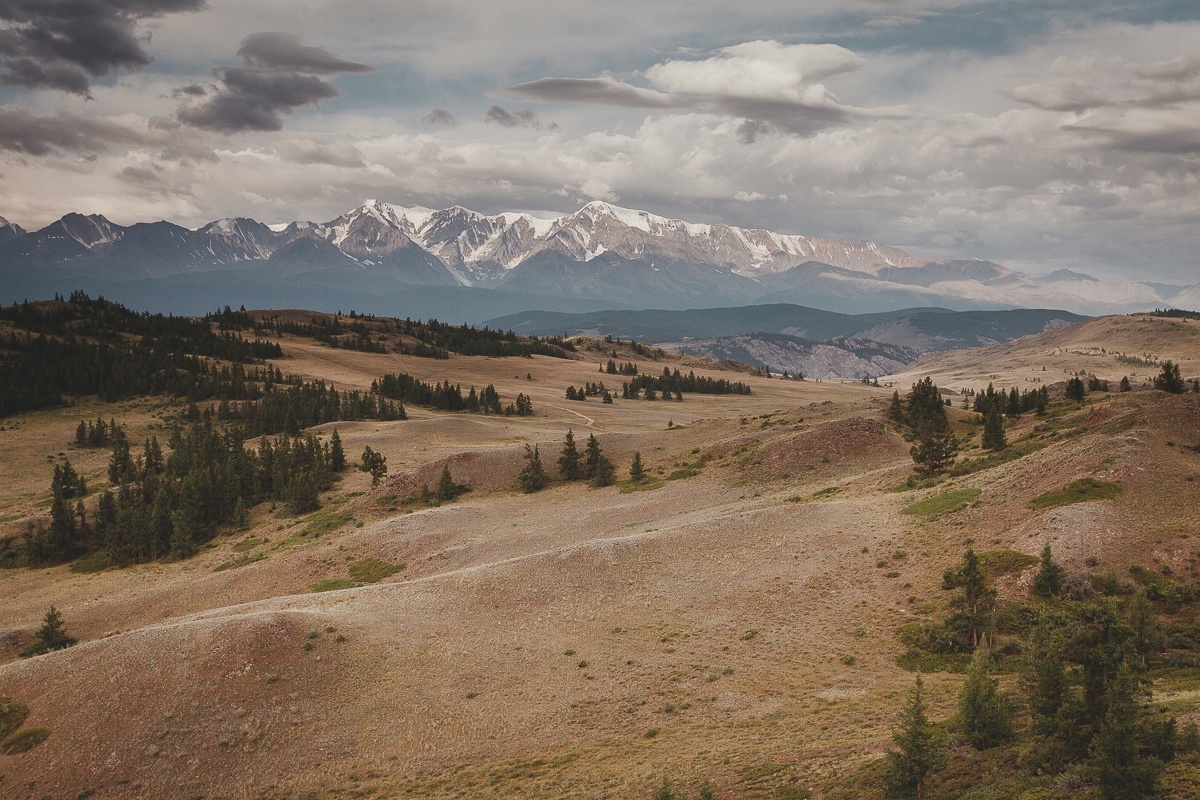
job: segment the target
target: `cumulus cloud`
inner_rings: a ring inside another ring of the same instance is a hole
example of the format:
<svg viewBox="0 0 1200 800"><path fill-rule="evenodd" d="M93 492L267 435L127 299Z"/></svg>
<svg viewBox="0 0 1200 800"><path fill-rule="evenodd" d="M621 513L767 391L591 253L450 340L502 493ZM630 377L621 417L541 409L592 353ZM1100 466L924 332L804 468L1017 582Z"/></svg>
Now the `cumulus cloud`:
<svg viewBox="0 0 1200 800"><path fill-rule="evenodd" d="M508 128L516 128L520 127L538 130L553 129L558 127L556 123L543 123L537 114L530 110L518 110L510 112L498 105L492 105L485 113L484 121Z"/></svg>
<svg viewBox="0 0 1200 800"><path fill-rule="evenodd" d="M324 49L303 44L298 37L287 34L266 32L248 35L242 42L238 52L244 67L218 67L212 71L219 84L206 89L193 84L178 90L188 98L177 112L178 119L191 126L224 133L247 131L277 131L283 128L283 115L292 113L302 107L340 96L337 88L317 75L344 72L370 72L372 67L343 60Z"/></svg>
<svg viewBox="0 0 1200 800"><path fill-rule="evenodd" d="M592 103L639 108L675 108L693 105L693 101L653 90L641 88L616 80L609 76L585 79L567 78L544 78L508 87L502 91L546 102Z"/></svg>
<svg viewBox="0 0 1200 800"><path fill-rule="evenodd" d="M0 5L0 83L36 89L49 88L85 96L90 94L90 80L122 69L137 70L149 65L151 59L144 49L138 25L143 20L173 13L197 11L205 7L205 0L4 0Z"/></svg>
<svg viewBox="0 0 1200 800"><path fill-rule="evenodd" d="M45 156L59 150L71 151L80 154L93 154L105 150L111 143L135 143L145 140L144 136L124 126L108 120L91 119L63 113L53 117L38 117L24 107L5 105L0 107L0 149L32 156Z"/></svg>
<svg viewBox="0 0 1200 800"><path fill-rule="evenodd" d="M427 125L449 127L453 127L457 125L457 120L449 110L442 108L434 108L421 121Z"/></svg>

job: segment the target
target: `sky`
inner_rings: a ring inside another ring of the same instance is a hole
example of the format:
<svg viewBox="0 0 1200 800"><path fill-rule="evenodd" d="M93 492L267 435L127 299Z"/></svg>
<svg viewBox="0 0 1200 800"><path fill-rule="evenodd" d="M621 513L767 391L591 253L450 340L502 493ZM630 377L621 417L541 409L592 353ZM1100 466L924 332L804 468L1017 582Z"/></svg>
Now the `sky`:
<svg viewBox="0 0 1200 800"><path fill-rule="evenodd" d="M332 219L371 197L403 205L562 214L596 199L667 216L841 239L870 239L927 256L988 259L1037 275L1066 267L1108 279L1196 283L1200 270L1200 2L1185 0L761 0L750 3L668 0L586 3L534 0L0 0L0 216L32 230L71 212L99 213L120 224L166 219L192 228L221 217L249 216L267 223Z"/></svg>

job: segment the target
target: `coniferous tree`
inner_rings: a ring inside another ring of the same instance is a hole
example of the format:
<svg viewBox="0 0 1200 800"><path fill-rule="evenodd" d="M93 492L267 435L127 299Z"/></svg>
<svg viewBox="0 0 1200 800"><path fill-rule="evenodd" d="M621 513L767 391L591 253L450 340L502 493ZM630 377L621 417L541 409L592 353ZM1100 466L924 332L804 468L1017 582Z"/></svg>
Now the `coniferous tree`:
<svg viewBox="0 0 1200 800"><path fill-rule="evenodd" d="M583 462L574 440L573 432L570 428L565 436L563 448L558 460L559 471L563 479L567 481L577 480L583 476Z"/></svg>
<svg viewBox="0 0 1200 800"><path fill-rule="evenodd" d="M1131 391L1131 385L1128 376L1123 376L1119 384L1119 392L1127 392Z"/></svg>
<svg viewBox="0 0 1200 800"><path fill-rule="evenodd" d="M1077 376L1069 379L1066 385L1065 393L1067 399L1081 404L1086 394L1086 388L1082 379Z"/></svg>
<svg viewBox="0 0 1200 800"><path fill-rule="evenodd" d="M1065 574L1064 568L1053 560L1051 545L1047 542L1042 551L1039 571L1034 575L1034 589L1037 594L1044 597L1056 596L1061 590Z"/></svg>
<svg viewBox="0 0 1200 800"><path fill-rule="evenodd" d="M330 441L330 470L335 473L339 473L345 470L346 466L346 459L343 444L336 427L332 433Z"/></svg>
<svg viewBox="0 0 1200 800"><path fill-rule="evenodd" d="M467 491L468 487L454 482L447 463L443 467L434 495L439 502L448 502Z"/></svg>
<svg viewBox="0 0 1200 800"><path fill-rule="evenodd" d="M24 657L30 657L69 647L77 643L77 639L67 634L61 613L51 604L43 619L43 625L34 633L34 639L28 647L20 654Z"/></svg>
<svg viewBox="0 0 1200 800"><path fill-rule="evenodd" d="M1154 796L1158 776L1162 769L1162 762L1155 756L1141 756L1138 732L1139 707L1136 699L1140 689L1138 679L1126 665L1118 671L1108 688L1105 699L1105 714L1092 743L1092 765L1096 780L1106 800L1137 800Z"/></svg>
<svg viewBox="0 0 1200 800"><path fill-rule="evenodd" d="M985 643L976 648L969 666L959 702L960 719L966 739L976 750L984 750L1009 740L1013 737L1012 713L1007 700L1000 694L997 681L989 675L991 656Z"/></svg>
<svg viewBox="0 0 1200 800"><path fill-rule="evenodd" d="M951 432L939 390L930 377L926 377L912 386L905 415L911 430L911 440L915 442L910 449L910 456L927 477L931 477L952 464L958 447L957 441Z"/></svg>
<svg viewBox="0 0 1200 800"><path fill-rule="evenodd" d="M635 451L631 464L629 474L631 482L640 483L645 480L645 474L640 453L640 451Z"/></svg>
<svg viewBox="0 0 1200 800"><path fill-rule="evenodd" d="M888 418L896 424L901 425L905 423L906 419L905 411L898 391L894 391L888 413Z"/></svg>
<svg viewBox="0 0 1200 800"><path fill-rule="evenodd" d="M1166 360L1162 365L1160 374L1154 378L1155 388L1175 394L1187 392L1187 384L1182 377L1179 365L1171 360Z"/></svg>
<svg viewBox="0 0 1200 800"><path fill-rule="evenodd" d="M896 797L909 797L922 800L930 779L943 765L945 758L932 726L928 719L924 700L922 696L923 682L918 674L915 686L910 693L902 712L898 727L892 737L898 749L888 751L889 765L887 780L889 794Z"/></svg>
<svg viewBox="0 0 1200 800"><path fill-rule="evenodd" d="M995 451L1003 450L1007 444L1003 420L998 410L994 406L987 411L982 438L982 445L984 449Z"/></svg>
<svg viewBox="0 0 1200 800"><path fill-rule="evenodd" d="M538 446L525 444L525 458L526 462L518 474L518 481L524 493L532 493L543 489L549 483L549 478L545 471L541 461Z"/></svg>
<svg viewBox="0 0 1200 800"><path fill-rule="evenodd" d="M951 601L952 606L959 610L949 624L964 628L970 637L970 645L973 650L978 647L982 638L986 635L990 625L992 609L997 595L996 591L988 586L977 555L972 548L967 548L962 565L956 568L947 569L944 574L942 588L948 591L961 590L962 594Z"/></svg>
<svg viewBox="0 0 1200 800"><path fill-rule="evenodd" d="M372 481L372 487L377 486L382 479L387 473L386 457L374 450L368 445L364 450L360 462L360 471L371 473Z"/></svg>

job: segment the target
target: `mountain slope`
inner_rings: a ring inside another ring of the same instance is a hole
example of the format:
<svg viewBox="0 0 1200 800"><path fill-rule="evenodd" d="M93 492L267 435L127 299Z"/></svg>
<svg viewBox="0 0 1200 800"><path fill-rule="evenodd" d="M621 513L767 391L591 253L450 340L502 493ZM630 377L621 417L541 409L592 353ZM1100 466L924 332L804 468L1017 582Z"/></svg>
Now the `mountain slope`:
<svg viewBox="0 0 1200 800"><path fill-rule="evenodd" d="M915 306L939 306L959 310L1057 306L1092 315L1191 303L1198 290L1159 284L1098 281L1063 269L1038 281L990 261L925 258L870 241L844 241L717 224L695 223L593 201L572 213L549 219L512 211L489 216L457 206L440 210L371 201L324 223L302 221L271 227L246 218L220 219L193 231L167 222L119 226L101 216L71 214L31 234L0 219L0 278L5 286L40 296L79 288L100 293L132 281L199 273L207 294L219 290L234 270L266 284L291 275L315 272L334 285L349 271L366 294L388 295L405 286L494 288L551 299L541 307L559 311L580 301L609 307L666 308L792 302L846 312L888 311ZM159 296L154 307L180 302L177 297ZM380 313L401 313L397 307L371 307Z"/></svg>

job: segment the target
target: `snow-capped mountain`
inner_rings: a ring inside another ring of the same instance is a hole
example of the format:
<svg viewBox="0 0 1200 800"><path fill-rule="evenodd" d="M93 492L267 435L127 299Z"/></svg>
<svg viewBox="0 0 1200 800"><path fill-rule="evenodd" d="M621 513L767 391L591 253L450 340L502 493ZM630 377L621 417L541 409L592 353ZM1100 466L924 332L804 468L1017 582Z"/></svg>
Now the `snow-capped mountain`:
<svg viewBox="0 0 1200 800"><path fill-rule="evenodd" d="M539 307L690 307L785 301L848 312L931 306L955 308L1057 307L1085 313L1112 313L1174 304L1173 297L1194 298L1200 289L1144 283L1112 283L1063 270L1037 280L988 261L921 258L897 248L866 241L844 241L717 224L693 223L595 201L556 219L515 212L485 215L457 206L441 210L402 206L371 200L333 220L269 226L247 218L220 219L195 230L163 222L119 226L98 215L69 214L41 230L28 233L0 218L0 284L36 295L81 288L112 287L148 279L189 286L202 295L235 282L276 292L282 299L294 284L379 297L416 286L501 291L509 305L536 300Z"/></svg>

